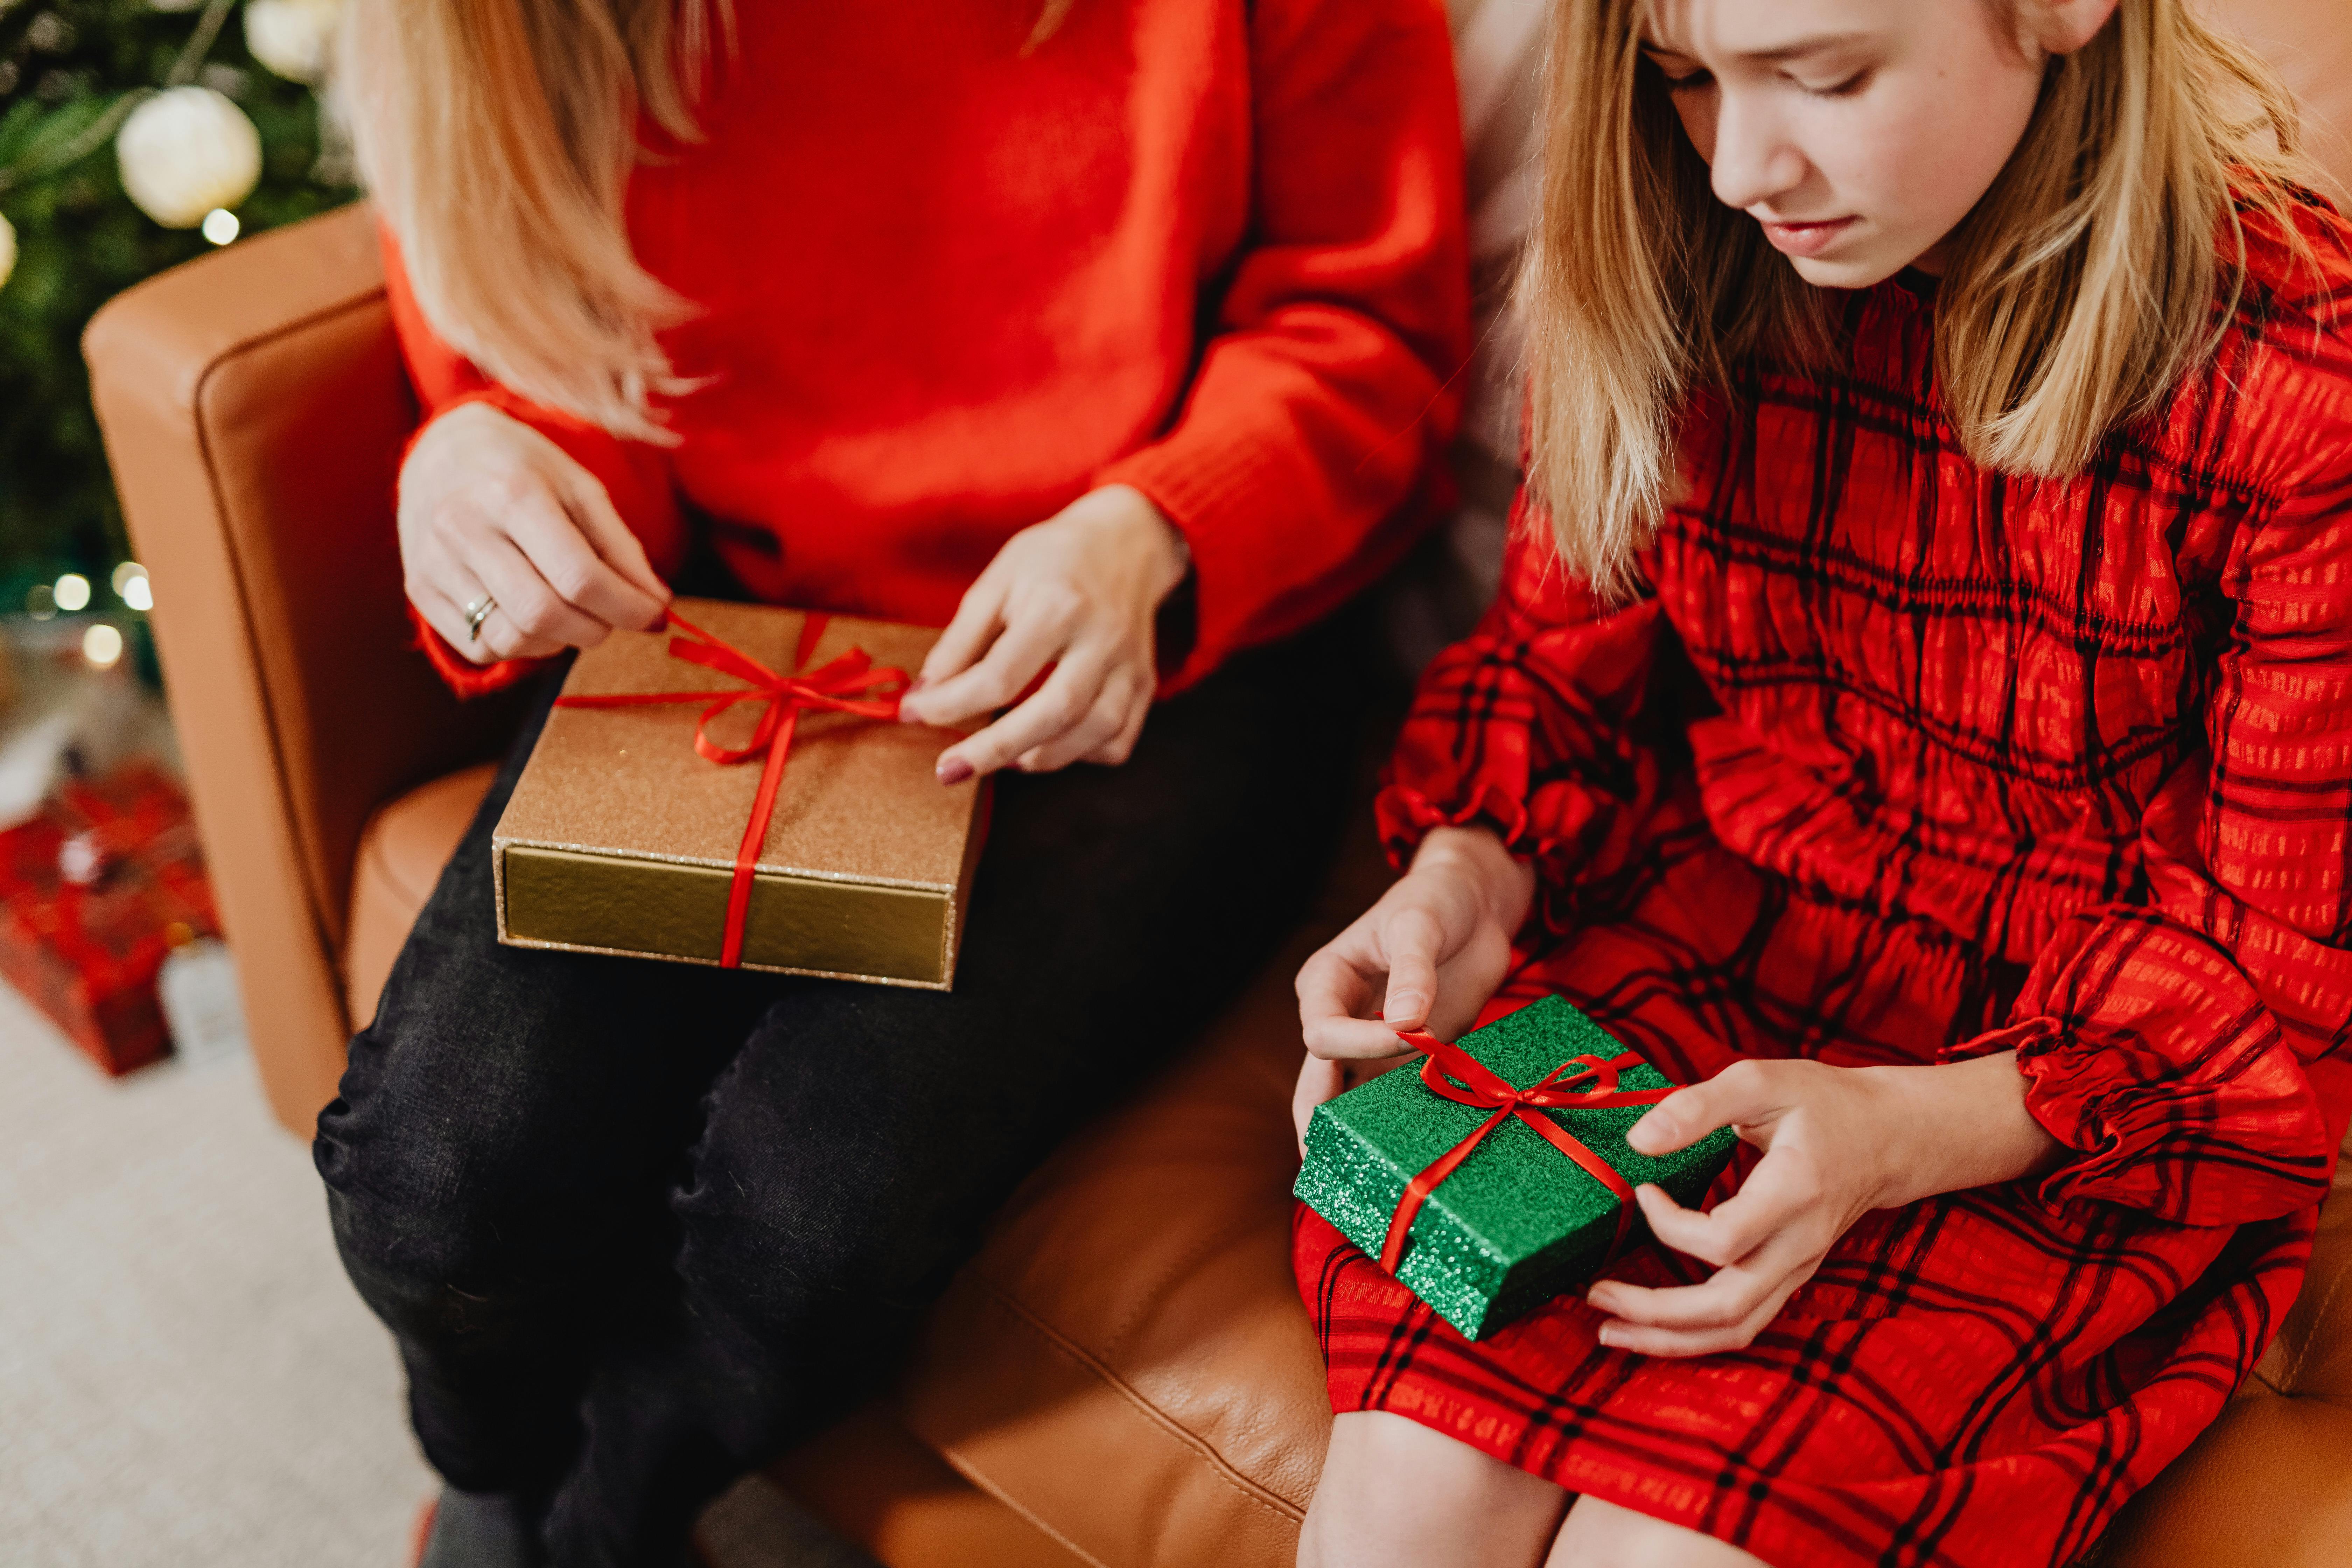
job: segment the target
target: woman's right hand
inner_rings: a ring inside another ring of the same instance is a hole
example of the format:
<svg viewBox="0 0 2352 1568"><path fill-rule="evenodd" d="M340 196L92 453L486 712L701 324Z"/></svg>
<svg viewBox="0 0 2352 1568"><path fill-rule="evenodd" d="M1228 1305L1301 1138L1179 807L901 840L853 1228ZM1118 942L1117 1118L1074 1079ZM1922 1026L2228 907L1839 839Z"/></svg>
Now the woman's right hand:
<svg viewBox="0 0 2352 1568"><path fill-rule="evenodd" d="M1536 886L1533 868L1511 855L1496 834L1482 827L1438 827L1423 839L1408 871L1376 904L1307 962L1296 980L1304 1039L1309 1052L1294 1099L1294 1116L1301 1140L1315 1106L1401 1059L1397 1032L1423 1028L1449 1040L1466 1029L1508 973L1511 938L1526 919Z"/></svg>
<svg viewBox="0 0 2352 1568"><path fill-rule="evenodd" d="M467 403L435 419L415 443L400 475L398 521L406 592L424 619L455 649L476 663L548 656L569 647L592 647L614 628L646 629L660 625L670 594L647 560L641 543L615 511L603 483L543 434L487 405ZM495 603L473 636L467 611L486 595Z"/></svg>

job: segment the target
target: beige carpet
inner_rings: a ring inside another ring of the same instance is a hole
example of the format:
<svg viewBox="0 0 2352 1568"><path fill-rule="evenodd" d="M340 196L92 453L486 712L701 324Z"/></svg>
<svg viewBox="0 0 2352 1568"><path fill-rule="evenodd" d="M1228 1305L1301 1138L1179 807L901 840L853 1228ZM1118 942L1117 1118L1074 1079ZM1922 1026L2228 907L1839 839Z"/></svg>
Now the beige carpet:
<svg viewBox="0 0 2352 1568"><path fill-rule="evenodd" d="M12 990L0 984L0 1564L7 1568L404 1568L411 1522L435 1485L406 1429L398 1365L387 1337L350 1289L334 1254L308 1150L269 1121L243 1057L192 1068L171 1062L120 1081L105 1079ZM829 1537L771 1487L754 1479L712 1510L702 1533L719 1568L853 1568L868 1561Z"/></svg>
<svg viewBox="0 0 2352 1568"><path fill-rule="evenodd" d="M408 1526L432 1483L405 1427L398 1367L388 1340L341 1277L306 1149L267 1120L247 1061L238 1057L192 1068L170 1063L119 1082L103 1078L14 992L0 985L0 1562L11 1568L404 1568Z"/></svg>

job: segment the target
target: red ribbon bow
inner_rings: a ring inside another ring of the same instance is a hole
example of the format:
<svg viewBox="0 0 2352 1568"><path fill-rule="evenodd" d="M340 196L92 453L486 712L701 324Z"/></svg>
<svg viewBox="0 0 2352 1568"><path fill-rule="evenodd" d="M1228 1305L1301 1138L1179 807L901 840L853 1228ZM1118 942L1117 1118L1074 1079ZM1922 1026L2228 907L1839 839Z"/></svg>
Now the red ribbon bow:
<svg viewBox="0 0 2352 1568"><path fill-rule="evenodd" d="M560 698L558 707L606 709L708 701L693 735L696 752L712 763L730 766L764 754L765 762L747 827L735 859L720 958L721 967L740 967L749 897L800 714L805 710L837 711L886 721L898 717L900 696L911 682L904 669L875 666L864 649L854 648L812 672L781 675L671 610L667 620L680 634L668 644L670 656L751 683L742 689ZM748 700L763 706L749 744L729 749L712 739L709 727L719 716ZM830 620L828 616L812 613L805 616L793 663L796 671L805 665Z"/></svg>
<svg viewBox="0 0 2352 1568"><path fill-rule="evenodd" d="M1493 1110L1483 1124L1410 1181L1396 1207L1383 1243L1380 1265L1393 1276L1400 1267L1412 1223L1430 1194L1459 1167L1471 1152L1507 1120L1516 1116L1611 1190L1619 1200L1617 1228L1609 1250L1613 1254L1625 1239L1635 1199L1633 1187L1601 1157L1541 1111L1546 1108L1653 1105L1675 1091L1672 1087L1644 1091L1620 1090L1617 1086L1622 1069L1643 1062L1631 1049L1608 1059L1589 1053L1573 1058L1532 1087L1517 1089L1460 1047L1422 1031L1398 1031L1400 1038L1426 1054L1420 1076L1431 1091L1458 1103Z"/></svg>

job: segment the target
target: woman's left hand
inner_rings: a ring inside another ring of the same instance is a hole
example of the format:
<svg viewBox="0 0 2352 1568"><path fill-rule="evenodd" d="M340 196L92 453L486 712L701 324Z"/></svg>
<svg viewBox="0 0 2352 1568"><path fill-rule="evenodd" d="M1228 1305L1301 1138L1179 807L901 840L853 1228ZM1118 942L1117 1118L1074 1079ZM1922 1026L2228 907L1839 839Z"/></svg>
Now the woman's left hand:
<svg viewBox="0 0 2352 1568"><path fill-rule="evenodd" d="M1690 1356L1744 1347L1774 1318L1850 1226L1870 1209L1900 1206L1939 1194L2017 1179L2053 1166L2063 1150L2028 1112L2013 1051L1943 1066L1843 1068L1804 1060L1742 1060L1704 1083L1679 1090L1652 1109L1626 1135L1634 1151L1655 1157L1687 1145L1727 1124L1766 1152L1737 1193L1707 1213L1683 1208L1654 1184L1636 1190L1644 1217L1664 1246L1717 1267L1703 1284L1655 1289L1606 1279L1591 1287L1587 1300L1612 1319L1599 1331L1603 1344L1655 1356Z"/></svg>
<svg viewBox="0 0 2352 1568"><path fill-rule="evenodd" d="M1076 761L1124 763L1139 737L1158 686L1153 626L1160 604L1186 577L1191 557L1181 535L1148 499L1129 486L1111 486L1090 492L1055 515L1013 536L972 584L900 704L908 721L948 726L1013 703L1050 664L1054 671L1036 691L986 727L943 752L935 766L940 780L950 784L1009 765L1031 772L1053 771Z"/></svg>

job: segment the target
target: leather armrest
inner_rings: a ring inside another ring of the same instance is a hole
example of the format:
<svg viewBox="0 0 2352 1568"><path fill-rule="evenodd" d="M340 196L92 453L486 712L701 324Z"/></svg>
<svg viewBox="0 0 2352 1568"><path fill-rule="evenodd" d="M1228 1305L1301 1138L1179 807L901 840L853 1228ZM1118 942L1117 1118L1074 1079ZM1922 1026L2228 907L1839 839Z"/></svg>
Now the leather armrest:
<svg viewBox="0 0 2352 1568"><path fill-rule="evenodd" d="M153 624L215 890L242 973L255 1054L279 1119L305 1134L334 1089L350 1029L340 979L352 870L362 827L378 805L420 782L489 753L512 726L510 704L459 706L411 645L392 511L398 453L418 417L385 304L373 216L357 205L254 238L147 280L100 310L84 339L97 406L133 544L154 579Z"/></svg>

